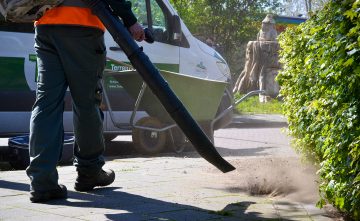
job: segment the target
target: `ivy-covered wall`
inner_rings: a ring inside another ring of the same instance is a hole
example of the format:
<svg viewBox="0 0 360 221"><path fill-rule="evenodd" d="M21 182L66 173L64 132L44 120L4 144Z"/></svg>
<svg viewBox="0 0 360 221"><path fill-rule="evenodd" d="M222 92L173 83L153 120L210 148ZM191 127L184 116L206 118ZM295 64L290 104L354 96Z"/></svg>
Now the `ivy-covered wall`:
<svg viewBox="0 0 360 221"><path fill-rule="evenodd" d="M356 220L360 220L360 34L360 0L331 0L324 9L299 26L289 29L279 36L279 40L282 50L280 55L283 68L277 78L281 86L281 94L284 98L285 114L288 118L290 132L295 140L296 148L319 164L319 173L321 178L320 191L322 198L319 205L329 202L341 210L351 215Z"/></svg>

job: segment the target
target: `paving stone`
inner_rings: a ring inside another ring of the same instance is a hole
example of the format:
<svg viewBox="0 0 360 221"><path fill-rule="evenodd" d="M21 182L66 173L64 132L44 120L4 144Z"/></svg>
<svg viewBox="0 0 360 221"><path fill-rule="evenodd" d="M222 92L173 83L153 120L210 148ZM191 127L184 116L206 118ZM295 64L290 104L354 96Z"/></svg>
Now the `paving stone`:
<svg viewBox="0 0 360 221"><path fill-rule="evenodd" d="M37 211L25 209L19 208L7 208L9 209L5 209L1 210L0 216L0 220L12 220L25 217L29 217L39 215L43 215L43 213Z"/></svg>
<svg viewBox="0 0 360 221"><path fill-rule="evenodd" d="M111 213L107 214L107 213L102 214L98 214L86 216L78 217L79 219L84 220L90 221L109 220L116 220L133 221L150 220L147 216L139 214L129 213L126 211L119 211L116 213Z"/></svg>
<svg viewBox="0 0 360 221"><path fill-rule="evenodd" d="M29 217L22 219L15 220L20 221L78 221L82 220L82 219L66 217L67 216L62 216L50 214L44 214L46 215L41 215Z"/></svg>
<svg viewBox="0 0 360 221"><path fill-rule="evenodd" d="M318 208L313 204L304 204L302 205L307 212L311 218L312 220L317 221L328 221L333 220L332 218L328 216L324 210Z"/></svg>
<svg viewBox="0 0 360 221"><path fill-rule="evenodd" d="M170 211L159 213L154 214L150 214L149 217L153 219L164 220L177 220L186 221L201 220L205 220L217 218L220 218L221 216L210 211L194 210L190 209L186 209L184 210Z"/></svg>
<svg viewBox="0 0 360 221"><path fill-rule="evenodd" d="M276 219L281 217L279 215L272 204L265 204L255 203L250 205L246 208L245 213L249 214L256 213L260 211L262 213L257 215L261 218L271 219L275 218ZM236 209L235 207L234 209Z"/></svg>

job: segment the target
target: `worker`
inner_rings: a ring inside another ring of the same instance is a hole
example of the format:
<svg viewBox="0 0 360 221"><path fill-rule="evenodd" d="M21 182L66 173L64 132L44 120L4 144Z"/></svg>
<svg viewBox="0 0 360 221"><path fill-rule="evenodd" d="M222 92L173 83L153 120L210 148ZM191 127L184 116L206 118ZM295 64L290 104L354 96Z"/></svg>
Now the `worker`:
<svg viewBox="0 0 360 221"><path fill-rule="evenodd" d="M105 162L103 156L104 149L103 124L103 114L100 108L102 92L101 80L106 61L106 48L104 42L104 35L105 27L101 22L81 0L65 0L62 4L46 11L42 17L35 21L35 49L37 57L38 70L36 98L33 108L30 121L30 164L26 171L30 179L30 201L35 202L45 202L50 200L67 198L67 187L58 183L57 161L61 158L64 137L63 124L64 98L68 87L72 98L74 137L74 163L77 173L74 189L78 191L92 191L95 187L111 185L115 178L115 171L103 169ZM135 40L142 41L145 37L143 29L132 12L130 2L123 0L106 0L115 14L119 16Z"/></svg>

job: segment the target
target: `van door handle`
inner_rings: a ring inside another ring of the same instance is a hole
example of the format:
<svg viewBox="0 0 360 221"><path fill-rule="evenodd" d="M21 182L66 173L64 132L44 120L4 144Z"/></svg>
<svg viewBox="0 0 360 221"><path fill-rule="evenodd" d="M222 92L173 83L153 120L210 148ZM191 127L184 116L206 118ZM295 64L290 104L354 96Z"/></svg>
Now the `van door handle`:
<svg viewBox="0 0 360 221"><path fill-rule="evenodd" d="M112 51L121 51L123 50L119 47L115 46L112 46L108 48Z"/></svg>

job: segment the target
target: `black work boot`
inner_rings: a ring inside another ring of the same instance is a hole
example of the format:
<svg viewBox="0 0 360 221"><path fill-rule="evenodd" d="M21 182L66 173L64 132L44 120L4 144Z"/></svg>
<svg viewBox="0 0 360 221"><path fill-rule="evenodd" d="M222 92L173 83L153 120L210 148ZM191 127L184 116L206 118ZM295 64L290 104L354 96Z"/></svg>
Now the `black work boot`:
<svg viewBox="0 0 360 221"><path fill-rule="evenodd" d="M58 188L52 190L46 191L37 191L31 190L30 193L30 201L34 203L46 202L47 201L57 199L63 199L67 198L67 190L66 186L60 184L59 183Z"/></svg>
<svg viewBox="0 0 360 221"><path fill-rule="evenodd" d="M79 173L75 183L74 189L77 191L81 191L82 192L86 191L90 191L94 189L94 187L99 186L106 186L112 184L115 179L115 175L114 171L110 170L106 170L101 169L98 174L91 174L87 175Z"/></svg>

